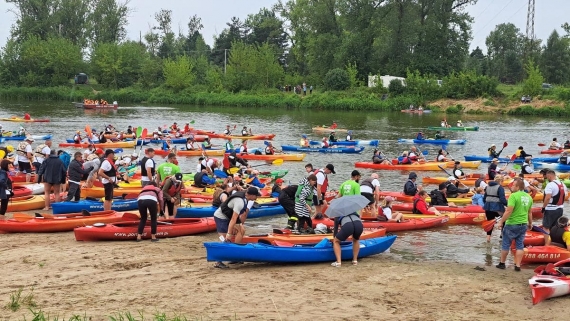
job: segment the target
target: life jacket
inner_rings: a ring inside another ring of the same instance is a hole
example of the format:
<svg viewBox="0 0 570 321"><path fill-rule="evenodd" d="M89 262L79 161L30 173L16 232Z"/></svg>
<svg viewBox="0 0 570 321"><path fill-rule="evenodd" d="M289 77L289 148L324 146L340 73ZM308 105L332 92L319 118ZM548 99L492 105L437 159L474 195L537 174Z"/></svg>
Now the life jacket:
<svg viewBox="0 0 570 321"><path fill-rule="evenodd" d="M235 158L235 154L233 153L231 154L225 154L222 163L223 167L229 169L231 166L229 157L231 156Z"/></svg>
<svg viewBox="0 0 570 321"><path fill-rule="evenodd" d="M520 157L521 155L522 150L518 149L517 150L515 153L516 157Z"/></svg>
<svg viewBox="0 0 570 321"><path fill-rule="evenodd" d="M500 186L501 185L497 184L492 186L491 185L487 186L486 191L486 202L495 203L499 203L500 201L500 199L498 193Z"/></svg>
<svg viewBox="0 0 570 321"><path fill-rule="evenodd" d="M148 176L147 168L145 167L146 163L149 159L152 160L153 164L153 166L151 169L151 176L154 177L156 169L155 171L156 164L154 160L154 159L144 156L141 160L141 176L145 177Z"/></svg>
<svg viewBox="0 0 570 321"><path fill-rule="evenodd" d="M242 130L241 134L243 135L241 136L248 136L248 134L247 130Z"/></svg>
<svg viewBox="0 0 570 321"><path fill-rule="evenodd" d="M351 141L352 139L351 135L347 135L346 137L346 141Z"/></svg>
<svg viewBox="0 0 570 321"><path fill-rule="evenodd" d="M568 156L561 156L559 159L559 163L566 165L568 160Z"/></svg>
<svg viewBox="0 0 570 321"><path fill-rule="evenodd" d="M41 144L37 146L34 151L37 156L45 157L47 156L42 153L43 148L44 148L48 145L44 144Z"/></svg>
<svg viewBox="0 0 570 321"><path fill-rule="evenodd" d="M27 156L25 151L28 144L27 142L23 141L18 144L18 147L16 151L17 153L17 155L23 156Z"/></svg>
<svg viewBox="0 0 570 321"><path fill-rule="evenodd" d="M414 198L413 203L412 213L415 214L424 214L420 212L417 208L417 203L419 200L419 198Z"/></svg>
<svg viewBox="0 0 570 321"><path fill-rule="evenodd" d="M227 217L227 219L231 221L232 217L233 217L234 213L232 208L229 208L228 203L232 200L237 198L241 198L243 200L244 204L244 205L241 211L241 212L237 214L240 215L244 213L247 209L247 201L245 198L245 192L241 191L243 192L237 192L227 198L220 206L221 211L223 215ZM240 221L239 215L236 222L236 224L241 224L241 219Z"/></svg>
<svg viewBox="0 0 570 321"><path fill-rule="evenodd" d="M411 161L409 157L405 156L402 159L401 164L411 164Z"/></svg>
<svg viewBox="0 0 570 321"><path fill-rule="evenodd" d="M522 167L521 172L523 174L529 174L531 173L526 170L530 167L530 164L526 163L524 163Z"/></svg>
<svg viewBox="0 0 570 321"><path fill-rule="evenodd" d="M274 155L274 151L272 147L268 146L265 149L265 154L268 155Z"/></svg>
<svg viewBox="0 0 570 321"><path fill-rule="evenodd" d="M326 141L324 141L323 144L323 148L328 148L329 147L329 143Z"/></svg>
<svg viewBox="0 0 570 321"><path fill-rule="evenodd" d="M568 141L564 143L564 149L570 149L570 142Z"/></svg>
<svg viewBox="0 0 570 321"><path fill-rule="evenodd" d="M225 149L228 150L233 150L234 148L233 144L229 142L228 141L225 145Z"/></svg>
<svg viewBox="0 0 570 321"><path fill-rule="evenodd" d="M306 185L303 185L299 184L295 193L295 198L296 202L298 202L300 198L299 197L303 189ZM313 197L313 193L309 194L305 200L305 201L307 204L312 205Z"/></svg>
<svg viewBox="0 0 570 321"><path fill-rule="evenodd" d="M285 194L291 198L295 198L297 190L298 190L298 185L290 185L280 191L285 193Z"/></svg>
<svg viewBox="0 0 570 321"><path fill-rule="evenodd" d="M379 155L373 155L372 160L373 163L376 164L382 163L384 159Z"/></svg>
<svg viewBox="0 0 570 321"><path fill-rule="evenodd" d="M361 186L365 186L370 187L373 192L375 188L374 187L372 183L374 179L370 177L371 178L368 178L364 180L360 183Z"/></svg>
<svg viewBox="0 0 570 321"><path fill-rule="evenodd" d="M457 168L453 170L453 174L455 178L460 178L458 177L463 176L465 175L463 171ZM461 175L459 176L458 176L455 174L456 170L459 170Z"/></svg>
<svg viewBox="0 0 570 321"><path fill-rule="evenodd" d="M114 162L109 161L108 159L104 158L105 159L101 160L101 166L102 166L104 161L108 161L111 165L111 169L107 171L103 171L105 172L103 173L109 177L116 177L117 171L116 167L114 163Z"/></svg>
<svg viewBox="0 0 570 321"><path fill-rule="evenodd" d="M480 187L482 181L483 183L484 179L484 178L481 177L479 178L475 181L475 185L476 189L478 187Z"/></svg>
<svg viewBox="0 0 570 321"><path fill-rule="evenodd" d="M203 176L208 174L203 172L199 172L194 175L194 186L202 188L208 186L203 184L202 180Z"/></svg>
<svg viewBox="0 0 570 321"><path fill-rule="evenodd" d="M212 206L215 207L220 207L222 203L221 199L220 198L222 194L224 194L228 197L230 196L226 191L222 191L220 194L215 196L212 202Z"/></svg>
<svg viewBox="0 0 570 321"><path fill-rule="evenodd" d="M319 169L318 169L313 172L314 176L315 175L320 172L325 176L325 179L322 185L321 190L320 192L325 194L328 188L328 177L324 172L323 170Z"/></svg>
<svg viewBox="0 0 570 321"><path fill-rule="evenodd" d="M555 182L556 181L553 181L557 186L559 190L558 194L556 196L552 196L550 203L547 205L552 205L559 206L563 205L565 198L563 185Z"/></svg>
<svg viewBox="0 0 570 321"><path fill-rule="evenodd" d="M180 191L183 184L181 183L175 184L177 183L171 183L171 187L168 189L167 194L172 197L173 197Z"/></svg>
<svg viewBox="0 0 570 321"><path fill-rule="evenodd" d="M568 227L560 227L557 225L556 225L552 227L550 231L550 235L551 241L557 243L561 244L565 244L563 237L564 232L568 231Z"/></svg>
<svg viewBox="0 0 570 321"><path fill-rule="evenodd" d="M9 153L6 147L0 147L0 159L5 159Z"/></svg>

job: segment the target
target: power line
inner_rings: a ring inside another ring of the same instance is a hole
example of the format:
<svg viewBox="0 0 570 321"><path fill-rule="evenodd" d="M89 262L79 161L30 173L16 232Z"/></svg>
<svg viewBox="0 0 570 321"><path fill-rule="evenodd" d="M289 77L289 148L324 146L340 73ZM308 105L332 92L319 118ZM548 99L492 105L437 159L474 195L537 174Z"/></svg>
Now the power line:
<svg viewBox="0 0 570 321"><path fill-rule="evenodd" d="M496 15L490 20L481 28L480 28L478 32L477 32L472 36L475 37L481 31L485 28L496 18L497 18L499 14L503 12L514 0L510 0L500 11L498 11Z"/></svg>
<svg viewBox="0 0 570 321"><path fill-rule="evenodd" d="M510 21L511 19L512 18L518 14L522 9L526 7L526 4L523 4L516 12L504 21ZM477 46L482 45L483 39L481 40L476 44Z"/></svg>

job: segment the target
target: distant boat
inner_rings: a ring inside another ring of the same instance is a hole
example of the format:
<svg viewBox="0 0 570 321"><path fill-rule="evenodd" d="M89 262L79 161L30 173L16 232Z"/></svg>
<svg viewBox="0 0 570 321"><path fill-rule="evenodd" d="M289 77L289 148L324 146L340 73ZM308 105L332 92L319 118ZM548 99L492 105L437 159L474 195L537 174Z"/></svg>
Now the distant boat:
<svg viewBox="0 0 570 321"><path fill-rule="evenodd" d="M79 102L75 102L73 103L75 107L79 108L90 109L116 109L119 107L117 102L115 101L111 104L87 104Z"/></svg>
<svg viewBox="0 0 570 321"><path fill-rule="evenodd" d="M426 113L431 113L432 111L428 109L428 110L411 109L403 109L405 110L401 110L401 112L406 113L415 113L419 114Z"/></svg>

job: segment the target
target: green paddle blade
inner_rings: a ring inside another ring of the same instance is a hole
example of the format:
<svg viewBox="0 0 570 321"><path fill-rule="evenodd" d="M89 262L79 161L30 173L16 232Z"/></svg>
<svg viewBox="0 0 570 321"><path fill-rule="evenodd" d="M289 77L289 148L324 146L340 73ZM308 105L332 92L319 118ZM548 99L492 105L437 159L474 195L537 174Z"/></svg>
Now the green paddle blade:
<svg viewBox="0 0 570 321"><path fill-rule="evenodd" d="M143 128L140 126L138 128L137 126L136 135L136 136L140 138L142 133Z"/></svg>

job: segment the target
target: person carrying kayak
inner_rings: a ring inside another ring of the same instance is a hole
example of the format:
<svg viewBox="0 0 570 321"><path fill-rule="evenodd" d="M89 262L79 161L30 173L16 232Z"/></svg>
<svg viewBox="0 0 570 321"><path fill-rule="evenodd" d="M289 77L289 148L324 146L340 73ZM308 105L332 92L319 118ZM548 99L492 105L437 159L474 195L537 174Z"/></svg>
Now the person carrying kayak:
<svg viewBox="0 0 570 321"><path fill-rule="evenodd" d="M224 135L231 135L230 125L226 125L226 128L223 132Z"/></svg>
<svg viewBox="0 0 570 321"><path fill-rule="evenodd" d="M353 141L352 132L352 130L350 130L347 132L346 141Z"/></svg>
<svg viewBox="0 0 570 321"><path fill-rule="evenodd" d="M549 150L557 150L561 149L561 145L557 142L557 138L553 138L553 139L549 146Z"/></svg>
<svg viewBox="0 0 570 321"><path fill-rule="evenodd" d="M335 135L335 131L332 131L329 136L329 143L332 143L337 142L337 139Z"/></svg>
<svg viewBox="0 0 570 321"><path fill-rule="evenodd" d="M533 156L529 154L524 151L524 147L520 145L515 153L515 154L517 157L518 158L522 158L524 159L528 157L532 157Z"/></svg>
<svg viewBox="0 0 570 321"><path fill-rule="evenodd" d="M385 157L381 151L377 149L375 149L372 157L372 161L374 164L378 164L391 165L391 162L385 158Z"/></svg>

